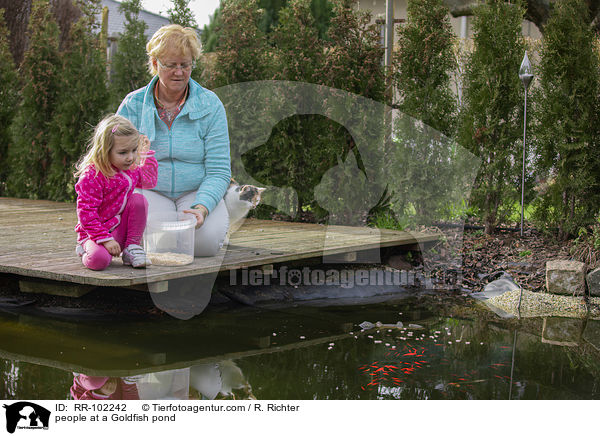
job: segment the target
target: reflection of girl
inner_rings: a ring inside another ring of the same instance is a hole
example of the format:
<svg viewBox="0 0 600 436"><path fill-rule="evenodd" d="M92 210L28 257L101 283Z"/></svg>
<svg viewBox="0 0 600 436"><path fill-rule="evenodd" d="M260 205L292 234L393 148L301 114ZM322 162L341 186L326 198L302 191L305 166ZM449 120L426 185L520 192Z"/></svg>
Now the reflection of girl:
<svg viewBox="0 0 600 436"><path fill-rule="evenodd" d="M119 377L109 377L89 376L82 374L74 374L73 385L69 390L73 399L78 400L140 400L136 384Z"/></svg>
<svg viewBox="0 0 600 436"><path fill-rule="evenodd" d="M72 398L78 400L127 400L131 399L154 400L160 399L183 400L189 399L189 368L185 368L144 374L126 377L86 376L88 375L74 373L73 385L70 389Z"/></svg>

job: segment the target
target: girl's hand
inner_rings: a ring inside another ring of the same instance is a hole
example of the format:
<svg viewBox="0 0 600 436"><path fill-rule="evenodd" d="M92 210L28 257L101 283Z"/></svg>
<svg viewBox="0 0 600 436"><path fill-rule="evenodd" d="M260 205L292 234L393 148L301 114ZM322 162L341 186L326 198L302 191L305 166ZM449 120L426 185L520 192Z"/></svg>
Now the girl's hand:
<svg viewBox="0 0 600 436"><path fill-rule="evenodd" d="M139 152L140 153L146 153L149 151L151 143L150 142L149 138L145 135L140 135Z"/></svg>
<svg viewBox="0 0 600 436"><path fill-rule="evenodd" d="M139 166L143 166L145 161L146 156L145 156L148 151L150 150L150 146L151 144L149 138L145 135L140 135L139 143L138 148L139 163L138 164Z"/></svg>
<svg viewBox="0 0 600 436"><path fill-rule="evenodd" d="M101 243L107 250L111 255L115 257L118 256L121 252L121 248L119 244L114 240L110 240Z"/></svg>
<svg viewBox="0 0 600 436"><path fill-rule="evenodd" d="M195 208L182 211L185 213L188 213L193 214L196 218L197 221L196 228L198 228L202 226L208 214L208 210L203 206L198 204Z"/></svg>

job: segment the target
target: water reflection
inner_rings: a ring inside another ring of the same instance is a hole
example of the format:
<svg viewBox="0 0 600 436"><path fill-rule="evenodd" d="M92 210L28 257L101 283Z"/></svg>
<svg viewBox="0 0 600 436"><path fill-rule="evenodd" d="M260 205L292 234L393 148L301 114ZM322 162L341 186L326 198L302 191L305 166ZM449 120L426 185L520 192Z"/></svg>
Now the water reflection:
<svg viewBox="0 0 600 436"><path fill-rule="evenodd" d="M213 311L196 320L151 323L137 322L121 323L73 322L17 315L0 315L0 399L62 399L101 396L106 398L179 399L416 399L592 399L600 397L599 322L593 321L554 319L500 320L471 306L467 300L453 306L430 296L366 306L302 307L273 310L250 308L224 312ZM366 330L359 327L364 321L381 322Z"/></svg>
<svg viewBox="0 0 600 436"><path fill-rule="evenodd" d="M228 360L212 364L199 364L186 368L162 371L123 377L96 376L74 373L73 384L70 389L71 398L78 400L183 400L194 399L198 400L231 399L255 399L250 386L240 369L233 361Z"/></svg>

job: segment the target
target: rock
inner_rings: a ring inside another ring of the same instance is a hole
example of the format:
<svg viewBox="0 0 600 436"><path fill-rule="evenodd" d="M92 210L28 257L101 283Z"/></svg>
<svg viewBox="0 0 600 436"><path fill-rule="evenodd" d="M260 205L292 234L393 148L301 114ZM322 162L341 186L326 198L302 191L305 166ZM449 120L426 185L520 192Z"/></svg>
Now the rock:
<svg viewBox="0 0 600 436"><path fill-rule="evenodd" d="M580 296L584 295L585 291L585 265L583 262L563 260L554 260L546 263L546 287L548 292L552 294Z"/></svg>
<svg viewBox="0 0 600 436"><path fill-rule="evenodd" d="M424 329L424 327L418 324L409 324L407 328L415 330Z"/></svg>
<svg viewBox="0 0 600 436"><path fill-rule="evenodd" d="M412 270L413 266L407 261L406 261L402 255L391 255L387 262L387 265L397 270L401 271L405 271Z"/></svg>
<svg viewBox="0 0 600 436"><path fill-rule="evenodd" d="M587 284L589 292L591 296L600 296L600 268L597 268L587 274Z"/></svg>
<svg viewBox="0 0 600 436"><path fill-rule="evenodd" d="M486 295L493 296L502 294L508 291L519 290L520 288L512 279L510 275L506 274L502 277L489 283L485 286L483 291Z"/></svg>

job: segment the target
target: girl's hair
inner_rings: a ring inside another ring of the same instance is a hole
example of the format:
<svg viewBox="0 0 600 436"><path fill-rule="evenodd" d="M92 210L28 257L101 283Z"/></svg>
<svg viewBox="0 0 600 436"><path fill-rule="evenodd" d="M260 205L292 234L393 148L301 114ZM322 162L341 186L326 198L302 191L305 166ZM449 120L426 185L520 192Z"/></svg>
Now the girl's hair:
<svg viewBox="0 0 600 436"><path fill-rule="evenodd" d="M112 177L115 173L109 158L109 153L114 144L114 136L132 136L131 141L139 141L140 134L131 122L127 119L118 115L110 114L100 121L96 127L93 135L88 144L87 152L76 165L75 177L81 176L92 163L96 170L96 174L99 172L108 177Z"/></svg>
<svg viewBox="0 0 600 436"><path fill-rule="evenodd" d="M183 56L190 56L194 62L201 54L201 45L196 30L192 28L174 24L170 24L162 27L156 31L146 46L146 50L149 57L148 62L149 70L152 76L156 75L158 72L153 63L153 59L157 59L165 55L169 52L171 54Z"/></svg>

